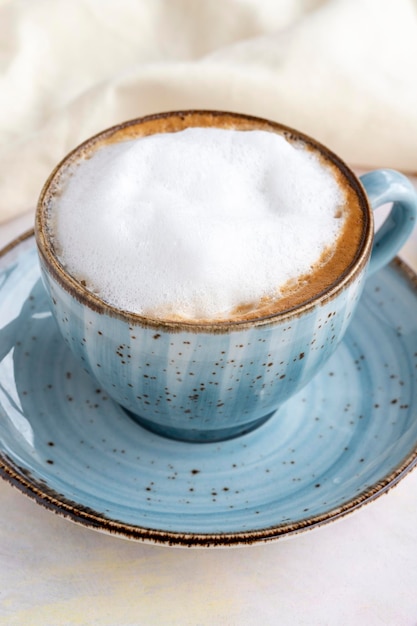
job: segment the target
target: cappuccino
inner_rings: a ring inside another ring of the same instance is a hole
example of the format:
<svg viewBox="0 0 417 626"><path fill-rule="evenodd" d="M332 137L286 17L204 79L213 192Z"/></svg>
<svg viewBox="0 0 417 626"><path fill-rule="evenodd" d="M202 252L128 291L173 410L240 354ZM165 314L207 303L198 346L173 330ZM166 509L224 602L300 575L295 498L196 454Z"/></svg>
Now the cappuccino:
<svg viewBox="0 0 417 626"><path fill-rule="evenodd" d="M233 120L217 126L215 117L206 116L201 124L170 126L156 120L152 128L139 124L89 142L58 175L48 201L48 227L56 254L63 267L87 289L118 309L158 319L204 322L254 318L282 311L302 303L326 289L349 267L359 246L362 230L361 208L332 162L302 140L273 128Z"/></svg>

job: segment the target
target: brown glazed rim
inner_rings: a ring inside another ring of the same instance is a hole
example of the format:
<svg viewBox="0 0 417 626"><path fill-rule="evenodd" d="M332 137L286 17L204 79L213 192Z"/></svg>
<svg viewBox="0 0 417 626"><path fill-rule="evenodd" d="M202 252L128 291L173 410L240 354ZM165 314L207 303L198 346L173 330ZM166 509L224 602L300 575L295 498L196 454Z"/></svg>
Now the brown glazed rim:
<svg viewBox="0 0 417 626"><path fill-rule="evenodd" d="M37 206L35 225L35 237L40 257L49 274L69 293L82 304L99 313L126 321L130 324L163 330L197 332L224 333L256 326L262 326L296 317L334 298L361 273L369 258L371 252L373 236L373 214L362 185L350 168L335 154L320 143L308 136L287 126L258 117L232 112L204 110L185 110L160 113L133 119L111 127L93 136L82 143L65 156L53 170L42 189ZM69 274L58 260L48 234L46 200L54 183L63 169L79 155L86 153L95 145L105 141L118 133L126 132L127 139L129 128L148 122L190 118L196 116L226 117L238 121L256 124L279 132L294 139L304 142L306 146L317 152L326 160L335 166L357 198L364 218L361 240L354 258L342 274L329 286L301 304L276 313L240 320L202 321L168 320L149 317L114 307L91 292Z"/></svg>

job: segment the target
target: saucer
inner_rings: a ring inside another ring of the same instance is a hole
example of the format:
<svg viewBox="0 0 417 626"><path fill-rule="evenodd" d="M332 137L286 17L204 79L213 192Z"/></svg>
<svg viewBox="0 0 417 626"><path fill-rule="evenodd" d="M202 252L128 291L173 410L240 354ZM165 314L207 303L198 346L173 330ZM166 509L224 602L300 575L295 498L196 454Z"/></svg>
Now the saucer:
<svg viewBox="0 0 417 626"><path fill-rule="evenodd" d="M3 477L39 503L61 515L87 527L137 540L169 545L200 546L224 546L249 544L287 537L342 517L382 494L407 474L417 462L417 277L399 259L368 280L364 294L344 341L318 376L257 430L235 439L219 443L197 444L174 441L152 434L137 424L80 368L57 330L41 280L33 233L29 233L6 248L0 258L0 471Z"/></svg>

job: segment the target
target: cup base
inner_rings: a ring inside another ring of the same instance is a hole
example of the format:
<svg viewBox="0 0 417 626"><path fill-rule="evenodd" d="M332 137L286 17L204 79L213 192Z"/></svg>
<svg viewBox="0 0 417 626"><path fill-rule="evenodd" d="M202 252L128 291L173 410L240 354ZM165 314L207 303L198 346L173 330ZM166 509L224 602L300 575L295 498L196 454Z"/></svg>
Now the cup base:
<svg viewBox="0 0 417 626"><path fill-rule="evenodd" d="M158 435L166 438L185 442L196 443L210 443L228 440L247 434L259 427L263 424L275 414L276 410L251 422L242 425L224 428L203 430L190 428L178 428L154 423L142 417L127 409L122 407L125 412L135 421L144 428Z"/></svg>

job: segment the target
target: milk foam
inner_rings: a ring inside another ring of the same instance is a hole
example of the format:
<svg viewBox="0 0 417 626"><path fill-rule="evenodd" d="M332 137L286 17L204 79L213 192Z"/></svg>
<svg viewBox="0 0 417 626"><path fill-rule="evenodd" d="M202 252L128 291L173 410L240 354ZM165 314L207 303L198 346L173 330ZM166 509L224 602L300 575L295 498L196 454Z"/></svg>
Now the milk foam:
<svg viewBox="0 0 417 626"><path fill-rule="evenodd" d="M88 288L113 305L128 311L160 317L178 316L193 319L210 319L228 315L237 306L279 296L284 286L311 271L325 251L334 246L344 221L340 216L343 194L329 169L308 150L288 142L280 135L265 131L242 131L211 128L191 128L174 133L164 133L107 145L72 167L61 182L61 193L55 198L59 209L52 215L55 242L61 261L70 273L87 284Z"/></svg>

